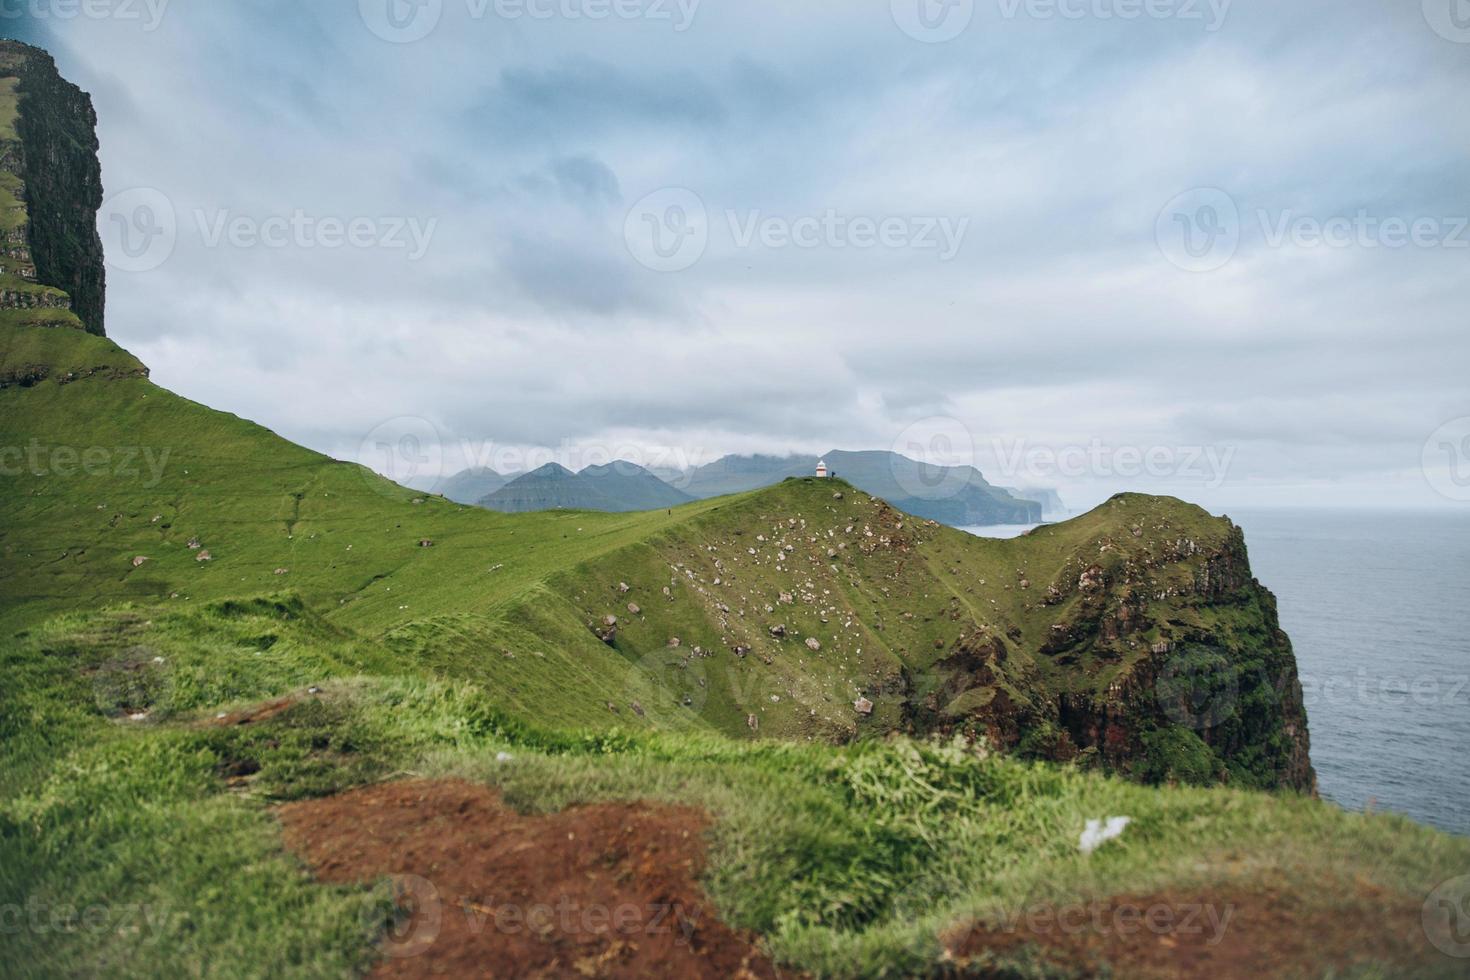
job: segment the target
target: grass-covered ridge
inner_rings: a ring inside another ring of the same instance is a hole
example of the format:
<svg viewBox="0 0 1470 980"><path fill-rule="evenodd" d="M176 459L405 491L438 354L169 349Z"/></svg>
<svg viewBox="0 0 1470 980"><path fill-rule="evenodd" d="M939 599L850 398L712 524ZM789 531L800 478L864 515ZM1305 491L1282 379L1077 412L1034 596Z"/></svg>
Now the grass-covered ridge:
<svg viewBox="0 0 1470 980"><path fill-rule="evenodd" d="M1010 976L1089 975L1098 964L1054 955L1015 919L1029 910L1124 896L1280 896L1302 923L1400 921L1439 884L1470 867L1470 844L1396 819L1344 813L1305 796L1246 791L1293 763L1290 652L1233 526L1179 501L1131 496L1013 542L984 541L904 515L842 484L809 480L648 514L495 514L421 496L157 388L125 351L80 331L0 326L0 371L30 374L0 394L0 907L60 915L6 934L6 975L186 975L339 975L369 966L386 912L369 890L317 884L282 846L270 806L410 774L487 781L528 811L596 800L655 799L704 807L714 820L706 887L724 918L759 932L779 962L820 975L908 975L970 967ZM1159 706L1174 656L1232 664L1231 695L1205 729ZM1453 976L1457 965L1400 936L1392 946L1333 946L1339 976ZM1086 820L1130 815L1126 834L1088 859L1076 847ZM1100 711L1137 721L1088 744ZM999 930L1009 938L977 952L956 939ZM1166 786L1147 786L1094 771L1110 768ZM1226 776L1235 789L1184 787ZM1063 766L1014 755L1073 759Z"/></svg>
<svg viewBox="0 0 1470 980"><path fill-rule="evenodd" d="M1150 778L1310 788L1305 732L1289 644L1275 627L1270 597L1249 578L1243 544L1232 525L1181 501L1125 495L1078 519L1011 541L987 541L904 514L840 482L797 478L764 490L640 514L557 512L503 516L420 495L286 442L258 426L181 399L147 381L137 363L110 342L74 331L0 329L0 373L25 379L0 393L7 406L0 428L9 521L0 538L0 629L13 629L48 615L125 601L189 609L203 602L289 590L323 619L386 647L421 672L493 688L501 709L537 726L696 729L738 738L815 738L836 742L892 731L961 733L1039 758L1073 759ZM1169 660L1202 643L1269 695L1237 720L1200 733L1171 715L1156 695Z"/></svg>

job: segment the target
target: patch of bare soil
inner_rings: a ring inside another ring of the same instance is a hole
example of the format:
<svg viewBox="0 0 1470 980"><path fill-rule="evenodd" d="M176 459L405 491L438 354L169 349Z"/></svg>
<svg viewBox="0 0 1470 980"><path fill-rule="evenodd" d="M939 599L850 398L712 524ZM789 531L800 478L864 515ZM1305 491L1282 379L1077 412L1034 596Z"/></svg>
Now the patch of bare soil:
<svg viewBox="0 0 1470 980"><path fill-rule="evenodd" d="M392 876L395 900L404 914L383 939L375 977L683 977L764 978L778 975L751 938L721 923L696 882L704 861L705 816L697 810L638 803L576 807L553 815L519 815L488 787L447 780L395 782L364 788L330 798L287 804L278 809L288 847L305 858L320 879L342 883L371 883Z"/></svg>
<svg viewBox="0 0 1470 980"><path fill-rule="evenodd" d="M234 712L212 720L212 724L222 727L231 727L256 724L269 720L284 713L297 703L297 698L287 697Z"/></svg>
<svg viewBox="0 0 1470 980"><path fill-rule="evenodd" d="M1110 969L1113 976L1146 979L1207 977L1222 980L1257 980L1264 977L1316 976L1364 963L1408 965L1427 963L1434 955L1423 934L1421 907L1403 895L1362 884L1333 908L1324 908L1321 900L1307 904L1301 895L1275 888L1218 895L1172 893L1114 897L1091 903L1027 908L1009 921L956 928L942 939L955 965L985 976L985 963L1007 960L1028 946L1060 970L1092 975Z"/></svg>

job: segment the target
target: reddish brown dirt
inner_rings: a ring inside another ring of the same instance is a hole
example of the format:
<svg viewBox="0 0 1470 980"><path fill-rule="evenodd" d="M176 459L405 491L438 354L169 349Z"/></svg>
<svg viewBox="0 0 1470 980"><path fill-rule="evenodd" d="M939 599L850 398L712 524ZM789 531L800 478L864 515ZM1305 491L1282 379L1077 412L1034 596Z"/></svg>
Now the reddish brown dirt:
<svg viewBox="0 0 1470 980"><path fill-rule="evenodd" d="M706 859L702 835L707 819L696 810L637 803L575 807L558 814L522 816L506 806L490 788L457 781L410 781L373 786L325 799L289 804L278 809L288 847L304 857L323 881L369 883L395 877L397 902L407 915L384 938L375 977L681 977L764 978L778 975L747 935L737 933L719 921L695 880Z"/></svg>
<svg viewBox="0 0 1470 980"><path fill-rule="evenodd" d="M211 724L222 727L231 727L255 724L269 720L287 711L296 704L296 698L288 697L231 713L219 718L211 719Z"/></svg>
<svg viewBox="0 0 1470 980"><path fill-rule="evenodd" d="M1253 980L1275 976L1318 976L1332 968L1343 969L1361 963L1410 965L1426 963L1435 955L1423 936L1420 906L1404 896L1362 884L1350 895L1321 896L1324 901L1340 900L1336 908L1307 907L1299 896L1278 890L1238 891L1223 895L1165 893L1143 896L1118 896L1095 903L1027 908L1013 923L955 929L943 939L957 965L984 963L986 952L1005 961L1029 946L1056 967L1099 971L1108 965L1115 976L1145 979L1207 977L1222 980Z"/></svg>

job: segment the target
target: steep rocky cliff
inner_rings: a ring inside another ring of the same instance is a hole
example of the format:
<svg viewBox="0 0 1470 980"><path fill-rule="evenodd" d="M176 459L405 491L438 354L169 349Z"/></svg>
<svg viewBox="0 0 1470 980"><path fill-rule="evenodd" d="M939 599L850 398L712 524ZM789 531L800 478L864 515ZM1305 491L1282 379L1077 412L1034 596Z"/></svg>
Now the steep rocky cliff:
<svg viewBox="0 0 1470 980"><path fill-rule="evenodd" d="M1241 528L1182 506L1163 508L1155 499L1128 494L1073 522L1037 532L1063 546L1061 568L1044 584L1019 569L1017 587L1039 595L1025 607L1024 624L1005 636L981 629L963 638L954 651L934 666L934 681L911 705L914 727L950 729L978 723L994 742L1039 758L1096 760L1107 768L1153 781L1215 782L1316 791L1303 698L1291 643L1279 624L1274 596L1252 576ZM1039 651L1040 657L1012 656L1027 649Z"/></svg>
<svg viewBox="0 0 1470 980"><path fill-rule="evenodd" d="M96 214L103 198L94 110L87 94L60 76L49 53L18 42L0 41L0 271L6 281L2 309L69 309L89 332L103 336L105 280L102 245L96 227ZM49 293L26 288L24 283L53 287ZM67 294L64 303L53 294L56 289ZM52 318L48 323L58 324L71 318Z"/></svg>

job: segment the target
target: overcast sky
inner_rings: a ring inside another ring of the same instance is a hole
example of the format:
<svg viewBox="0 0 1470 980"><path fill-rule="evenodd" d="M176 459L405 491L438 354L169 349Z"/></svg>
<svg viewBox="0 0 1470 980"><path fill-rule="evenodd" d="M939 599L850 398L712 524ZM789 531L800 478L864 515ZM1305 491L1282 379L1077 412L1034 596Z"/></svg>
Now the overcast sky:
<svg viewBox="0 0 1470 980"><path fill-rule="evenodd" d="M158 383L323 451L412 475L457 470L469 456L507 468L555 457L574 466L620 455L659 465L734 452L882 448L977 464L994 483L1055 485L1079 508L1121 488L1173 493L1218 509L1264 504L1466 506L1470 469L1470 24L1445 0L949 0L260 0L226 3L90 0L91 7L8 0L1 28L44 44L96 101L108 203L101 218L109 254L108 334L148 362Z"/></svg>

